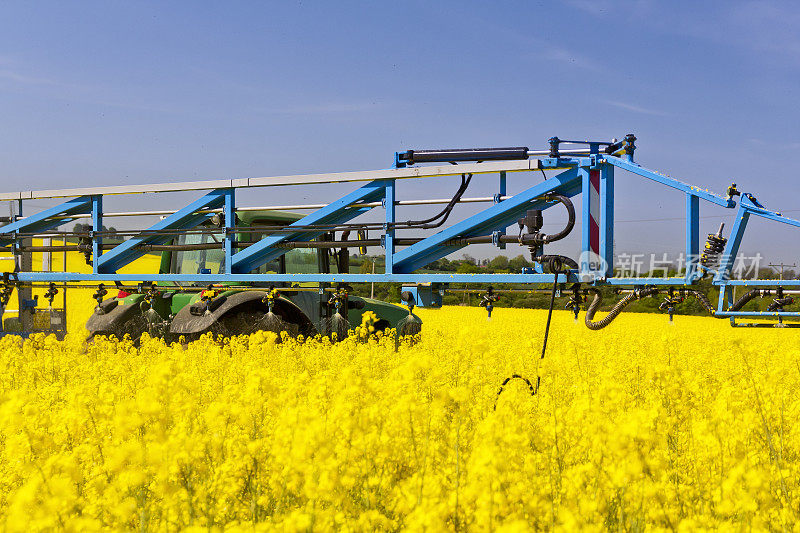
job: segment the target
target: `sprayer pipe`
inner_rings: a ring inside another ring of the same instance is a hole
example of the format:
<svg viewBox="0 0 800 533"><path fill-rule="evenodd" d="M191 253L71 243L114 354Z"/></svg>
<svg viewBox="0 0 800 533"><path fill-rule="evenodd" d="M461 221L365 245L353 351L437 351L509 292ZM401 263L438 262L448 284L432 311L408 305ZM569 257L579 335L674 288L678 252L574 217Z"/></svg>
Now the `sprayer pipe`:
<svg viewBox="0 0 800 533"><path fill-rule="evenodd" d="M250 207L236 207L237 212L295 210L313 210L325 208L330 204L292 204L288 205ZM162 216L174 214L175 210L155 210L149 211L107 212L102 214L104 218L117 217ZM395 202L395 206L430 205L448 204L452 199L428 199L426 200L399 200ZM458 203L491 203L495 202L495 197L470 197L460 199ZM92 214L77 214L51 217L55 219L90 219ZM364 207L380 207L382 202L368 202L353 205ZM200 210L197 213L210 214L223 212L221 208ZM23 220L28 217L17 217L17 220ZM508 197L500 196L501 200Z"/></svg>
<svg viewBox="0 0 800 533"><path fill-rule="evenodd" d="M366 239L368 240L328 241L288 242L273 244L277 248L293 249L298 248L353 248L367 246L379 246L381 243L380 239ZM136 249L146 251L179 251L210 250L222 248L223 243L203 243L197 244L177 245L173 244L161 245L139 245ZM19 248L24 252L82 252L90 250L90 246L72 245L54 245L50 246L29 246ZM399 245L411 245L419 242L422 238L406 238L404 239L395 239L395 243ZM240 248L246 248L256 243L248 242L236 242L233 247ZM115 248L118 244L102 243L102 250L108 250Z"/></svg>

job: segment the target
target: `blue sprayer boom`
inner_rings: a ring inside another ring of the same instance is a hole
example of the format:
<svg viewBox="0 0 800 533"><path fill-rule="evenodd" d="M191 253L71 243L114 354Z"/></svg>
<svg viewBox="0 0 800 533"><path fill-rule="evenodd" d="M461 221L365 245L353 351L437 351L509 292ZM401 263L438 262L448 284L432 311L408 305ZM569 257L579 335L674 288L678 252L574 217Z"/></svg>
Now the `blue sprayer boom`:
<svg viewBox="0 0 800 533"><path fill-rule="evenodd" d="M634 163L636 137L629 134L617 142L549 140L549 149L537 151L524 147L397 151L392 168L370 171L3 193L0 199L14 202L16 211L0 229L0 244L15 257L16 271L5 274L0 289L0 314L14 288L22 295L18 313L37 304L30 299L30 288L48 288L51 305L54 289L79 283L104 291L112 284L130 293L132 281L147 303L162 293L220 291L218 285L246 290L313 291L317 313L310 321L330 318L330 310L351 301L340 296L352 283L397 282L408 286L401 296L410 305L438 305L442 292L459 283L494 285L484 298L489 309L497 303L498 284L527 284L535 290L567 296L575 317L586 306L586 325L595 330L607 326L629 303L647 296L664 296L661 308L671 314L686 297L696 298L715 318L728 318L733 325L765 325L761 319L772 319L783 326L786 318L800 316L800 312L786 310L800 290L800 280L733 279L731 271L751 215L800 228L800 222L763 207L754 196L731 186L723 196L682 182ZM685 271L681 277L621 277L614 271L614 174L621 170L685 194ZM420 272L426 265L473 244L520 245L529 248L535 267L520 272L463 274ZM276 205L248 208L237 204L254 188L270 188L279 199L281 188L336 183L351 191L323 205ZM152 194L199 191L200 197L175 211L105 212L104 196ZM165 267L150 274L120 274L122 267L153 251L174 255L195 253L196 260L217 253L218 261L195 269ZM461 177L453 198L398 201L397 191L407 179L435 181L446 176ZM34 271L26 253L78 252L84 254L92 272ZM703 247L699 217L701 201L737 211L728 238L722 228L709 234ZM380 247L386 259L383 272L350 273L347 257L350 248ZM112 232L105 229L104 222L118 216L158 219L147 228ZM547 246L566 237L577 227L582 245L574 257L548 253ZM543 211L557 206L567 211L567 223L559 233L543 234ZM443 210L423 220L405 220L397 215L402 206L443 204ZM311 213L250 225L241 222L245 213L303 211ZM464 196L472 180L486 180L492 175L498 190L492 197L472 198ZM601 287L609 287L624 295L606 317L593 320L602 302ZM286 255L296 250L316 253L318 268L291 268ZM451 215L456 204L488 203L479 213L455 220ZM697 287L701 278L709 279L720 292L715 306ZM506 181L511 172L528 176L522 190L509 194ZM31 213L25 202L61 198L59 205ZM758 297L772 300L765 310L743 311L744 305ZM208 303L199 311L208 312L218 298L212 294L197 298ZM68 230L58 229L82 218L91 223ZM734 301L733 290L740 285L748 291ZM262 313L272 305L264 295ZM369 213L383 212L379 221ZM576 224L576 209L580 209L580 224Z"/></svg>

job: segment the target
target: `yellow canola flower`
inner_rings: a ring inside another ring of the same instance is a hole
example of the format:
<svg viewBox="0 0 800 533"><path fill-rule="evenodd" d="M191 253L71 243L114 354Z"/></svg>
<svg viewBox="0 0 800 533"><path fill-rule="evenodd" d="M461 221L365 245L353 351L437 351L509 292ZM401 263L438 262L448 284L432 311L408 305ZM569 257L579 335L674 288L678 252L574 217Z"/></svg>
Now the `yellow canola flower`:
<svg viewBox="0 0 800 533"><path fill-rule="evenodd" d="M426 325L417 339L397 341L391 333L374 335L377 317L369 312L342 343L323 338L295 339L266 332L218 341L208 336L186 346L144 337L139 347L127 340L97 338L91 345L75 334L61 342L40 335L23 342L11 337L0 338L0 528L10 531L103 529L345 531L443 530L502 531L639 529L691 531L709 529L793 529L800 519L800 340L792 330L734 329L714 319L678 317L672 326L662 316L623 314L609 328L595 333L574 322L568 312L555 312L546 359L539 360L545 315L542 311L496 309L490 322L479 308L417 309ZM541 385L535 397L522 379L511 380L497 398L502 380L516 374Z"/></svg>

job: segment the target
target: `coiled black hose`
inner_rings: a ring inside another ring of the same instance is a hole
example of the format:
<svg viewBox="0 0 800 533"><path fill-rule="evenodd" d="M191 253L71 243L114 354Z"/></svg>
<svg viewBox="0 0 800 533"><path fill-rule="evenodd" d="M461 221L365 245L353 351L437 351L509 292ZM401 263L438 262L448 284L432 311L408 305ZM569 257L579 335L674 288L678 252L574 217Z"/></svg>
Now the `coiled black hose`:
<svg viewBox="0 0 800 533"><path fill-rule="evenodd" d="M558 255L542 255L538 256L532 256L532 260L547 266L552 274L555 270L550 266L555 263L557 265L566 265L569 269L578 270L579 268L577 262L568 256ZM556 270L560 270L559 266Z"/></svg>
<svg viewBox="0 0 800 533"><path fill-rule="evenodd" d="M654 288L647 288L632 292L628 294L613 307L607 316L596 322L592 320L602 304L602 295L599 290L593 288L588 289L595 295L586 312L585 321L586 326L592 330L597 330L602 329L609 325L624 309L628 305L634 301L647 296L658 294L658 289Z"/></svg>

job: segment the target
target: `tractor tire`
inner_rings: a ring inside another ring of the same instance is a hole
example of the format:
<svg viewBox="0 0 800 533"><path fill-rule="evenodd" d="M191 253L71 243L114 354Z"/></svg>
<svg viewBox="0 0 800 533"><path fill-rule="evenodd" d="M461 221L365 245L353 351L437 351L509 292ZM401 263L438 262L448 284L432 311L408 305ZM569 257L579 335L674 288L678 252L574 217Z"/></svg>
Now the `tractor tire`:
<svg viewBox="0 0 800 533"><path fill-rule="evenodd" d="M240 335L249 335L261 331L272 331L279 335L277 342L281 342L281 333L285 331L291 337L296 337L301 334L307 336L316 334L316 330L310 324L299 324L285 320L283 316L275 314L268 318L268 313L253 306L246 306L245 308L228 314L222 317L204 331L198 333L182 335L186 344L199 339L203 334L212 333L216 339L218 336L229 337Z"/></svg>
<svg viewBox="0 0 800 533"><path fill-rule="evenodd" d="M139 345L142 334L148 330L146 318L137 314L130 319L118 324L109 331L96 331L91 333L87 339L87 343L93 343L95 338L99 336L113 336L122 341L127 333L137 348Z"/></svg>

